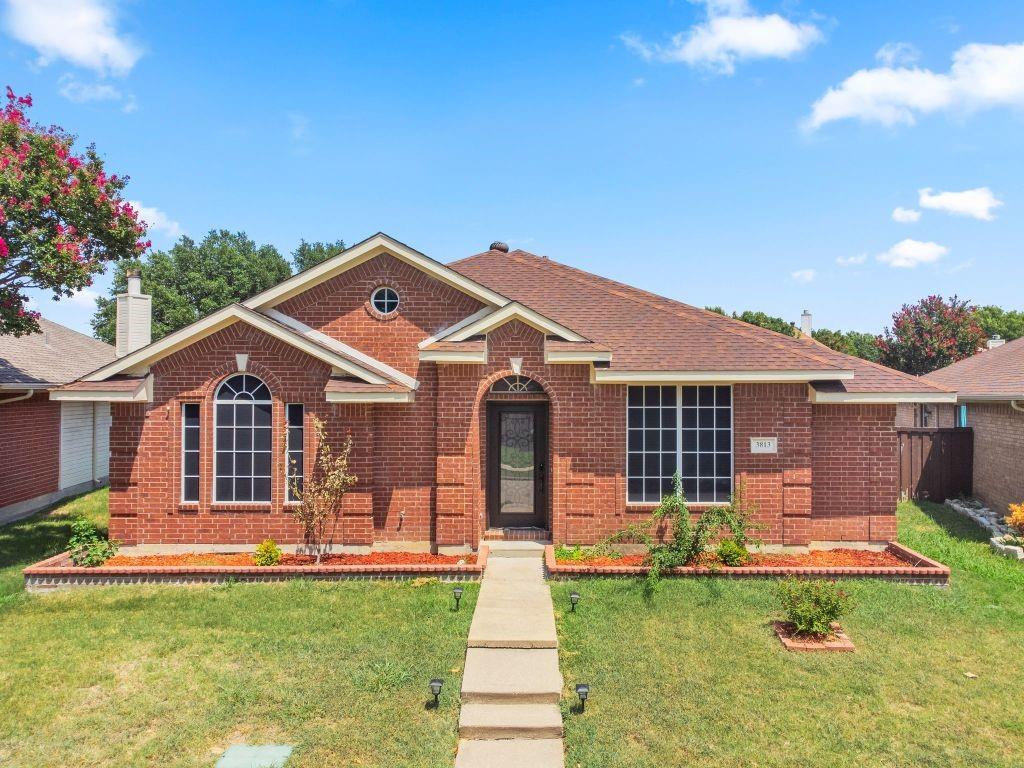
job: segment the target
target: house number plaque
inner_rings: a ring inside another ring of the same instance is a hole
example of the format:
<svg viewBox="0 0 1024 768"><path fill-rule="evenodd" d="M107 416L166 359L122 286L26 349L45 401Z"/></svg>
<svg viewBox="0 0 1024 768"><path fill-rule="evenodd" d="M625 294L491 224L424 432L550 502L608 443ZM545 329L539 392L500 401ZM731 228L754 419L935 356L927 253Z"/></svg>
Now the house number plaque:
<svg viewBox="0 0 1024 768"><path fill-rule="evenodd" d="M774 454L778 452L778 437L752 437L750 440L750 447L751 453L758 454Z"/></svg>

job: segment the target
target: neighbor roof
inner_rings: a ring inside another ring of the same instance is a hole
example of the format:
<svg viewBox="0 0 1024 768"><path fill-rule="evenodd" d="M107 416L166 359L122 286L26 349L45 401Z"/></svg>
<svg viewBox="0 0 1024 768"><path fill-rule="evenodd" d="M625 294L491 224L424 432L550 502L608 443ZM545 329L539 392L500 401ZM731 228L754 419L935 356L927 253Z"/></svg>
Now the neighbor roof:
<svg viewBox="0 0 1024 768"><path fill-rule="evenodd" d="M39 388L43 389L67 383L114 360L115 356L114 347L96 339L41 317L39 323L42 332L21 337L0 336L0 388L7 389Z"/></svg>
<svg viewBox="0 0 1024 768"><path fill-rule="evenodd" d="M493 250L451 263L450 268L566 326L611 350L610 372L726 372L738 374L764 372L813 372L822 380L843 380L846 392L907 392L940 393L946 390L929 382L832 350L805 337L799 340L629 286L518 249L507 253Z"/></svg>
<svg viewBox="0 0 1024 768"><path fill-rule="evenodd" d="M970 357L928 374L923 378L934 384L956 388L960 399L1024 399L1024 337L991 349L986 349Z"/></svg>

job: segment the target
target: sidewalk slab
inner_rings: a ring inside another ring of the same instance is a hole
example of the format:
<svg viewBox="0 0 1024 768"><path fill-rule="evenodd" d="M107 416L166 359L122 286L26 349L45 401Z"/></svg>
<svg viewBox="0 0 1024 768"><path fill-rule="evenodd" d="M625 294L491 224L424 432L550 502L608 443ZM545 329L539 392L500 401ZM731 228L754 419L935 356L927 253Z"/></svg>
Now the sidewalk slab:
<svg viewBox="0 0 1024 768"><path fill-rule="evenodd" d="M461 738L486 740L501 739L554 739L561 738L563 734L561 712L557 704L462 703L459 724L459 734Z"/></svg>
<svg viewBox="0 0 1024 768"><path fill-rule="evenodd" d="M467 651L461 693L463 703L559 703L564 680L559 670L557 649L507 649L471 648Z"/></svg>
<svg viewBox="0 0 1024 768"><path fill-rule="evenodd" d="M454 768L564 768L564 757L561 739L513 739L509 740L468 740L460 741Z"/></svg>

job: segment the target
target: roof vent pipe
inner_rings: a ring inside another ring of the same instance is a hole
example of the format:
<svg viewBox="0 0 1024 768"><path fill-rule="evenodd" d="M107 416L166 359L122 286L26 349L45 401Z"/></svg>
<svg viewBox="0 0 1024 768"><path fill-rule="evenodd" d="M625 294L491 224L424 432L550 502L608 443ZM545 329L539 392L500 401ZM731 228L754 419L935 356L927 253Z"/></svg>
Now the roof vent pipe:
<svg viewBox="0 0 1024 768"><path fill-rule="evenodd" d="M813 328L812 315L806 308L802 313L800 327L803 334L809 337L812 336Z"/></svg>
<svg viewBox="0 0 1024 768"><path fill-rule="evenodd" d="M123 357L149 344L151 340L151 317L152 311L151 296L141 293L141 273L137 270L130 270L127 274L127 292L116 296L116 334L115 353L117 357Z"/></svg>
<svg viewBox="0 0 1024 768"><path fill-rule="evenodd" d="M987 349L991 350L1001 346L1006 343L1005 339L1001 338L998 334L994 334L987 342Z"/></svg>

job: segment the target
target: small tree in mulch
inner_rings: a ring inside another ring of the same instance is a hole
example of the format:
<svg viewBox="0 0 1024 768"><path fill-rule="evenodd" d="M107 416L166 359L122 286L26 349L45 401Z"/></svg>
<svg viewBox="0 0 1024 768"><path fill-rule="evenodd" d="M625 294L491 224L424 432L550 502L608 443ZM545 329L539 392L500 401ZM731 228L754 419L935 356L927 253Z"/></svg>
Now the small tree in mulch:
<svg viewBox="0 0 1024 768"><path fill-rule="evenodd" d="M314 556L316 564L320 564L322 557L331 547L344 496L359 480L349 469L349 460L352 447L352 437L348 437L339 451L335 452L328 442L324 423L314 414L310 419L316 439L315 459L310 470L300 484L298 478L292 478L292 494L300 503L288 509L301 526L307 551Z"/></svg>

